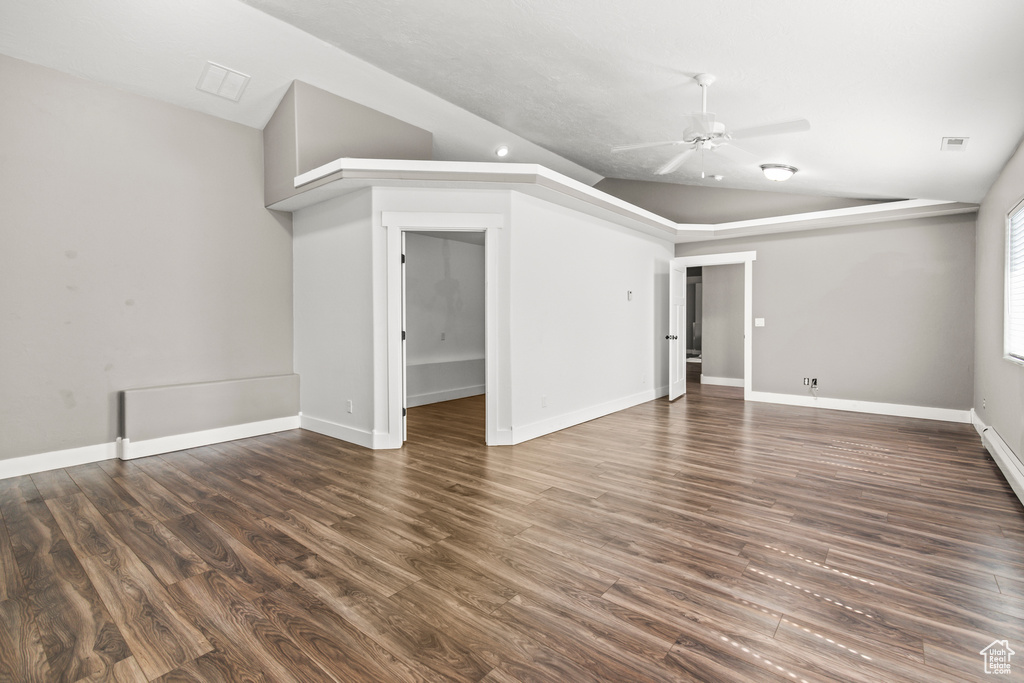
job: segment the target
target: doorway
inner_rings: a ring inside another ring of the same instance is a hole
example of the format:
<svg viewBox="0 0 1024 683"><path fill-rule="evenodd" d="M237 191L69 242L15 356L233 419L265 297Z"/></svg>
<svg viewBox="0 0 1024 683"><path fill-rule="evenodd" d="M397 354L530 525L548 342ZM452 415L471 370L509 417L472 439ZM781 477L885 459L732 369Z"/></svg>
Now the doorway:
<svg viewBox="0 0 1024 683"><path fill-rule="evenodd" d="M669 390L669 400L675 400L686 393L687 343L686 339L687 309L686 285L689 268L736 264L743 264L743 395L745 400L750 400L752 389L752 264L756 257L756 251L676 257L670 262L670 287L668 348L670 377Z"/></svg>
<svg viewBox="0 0 1024 683"><path fill-rule="evenodd" d="M406 421L405 434L407 440L412 437L484 441L486 377L485 310L485 233L481 231L421 231L405 230L404 235L404 313L405 351L404 356Z"/></svg>
<svg viewBox="0 0 1024 683"><path fill-rule="evenodd" d="M510 430L499 430L499 415L508 410L507 383L499 371L500 317L499 313L498 270L499 236L507 218L502 214L425 212L400 212L382 211L381 224L386 231L387 277L387 315L383 325L378 328L387 345L386 366L386 405L382 406L387 421L382 440L388 448L401 448L405 440L407 411L406 336L406 308L404 278L403 249L406 233L432 233L450 238L454 233L478 233L483 235L484 285L484 351L485 441L487 445L500 445L512 442Z"/></svg>

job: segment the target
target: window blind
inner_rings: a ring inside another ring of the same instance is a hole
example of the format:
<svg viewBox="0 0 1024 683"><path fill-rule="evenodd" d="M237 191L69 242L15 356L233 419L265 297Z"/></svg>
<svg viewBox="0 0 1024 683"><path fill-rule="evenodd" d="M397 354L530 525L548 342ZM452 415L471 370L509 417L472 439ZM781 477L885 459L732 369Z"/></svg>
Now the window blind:
<svg viewBox="0 0 1024 683"><path fill-rule="evenodd" d="M1007 246L1006 287L1007 306L1006 311L1006 352L1008 356L1024 361L1024 201L1011 212L1009 219Z"/></svg>

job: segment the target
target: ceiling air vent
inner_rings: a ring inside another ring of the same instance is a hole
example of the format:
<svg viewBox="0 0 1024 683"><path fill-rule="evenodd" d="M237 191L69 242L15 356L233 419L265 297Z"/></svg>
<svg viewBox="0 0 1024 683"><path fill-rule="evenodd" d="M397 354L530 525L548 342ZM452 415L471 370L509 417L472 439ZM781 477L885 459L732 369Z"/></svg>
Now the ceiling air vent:
<svg viewBox="0 0 1024 683"><path fill-rule="evenodd" d="M943 137L940 148L943 151L963 151L966 147L969 138L963 137Z"/></svg>
<svg viewBox="0 0 1024 683"><path fill-rule="evenodd" d="M239 101L247 84L250 80L250 76L209 61L204 68L201 76L197 85L197 89L235 102Z"/></svg>

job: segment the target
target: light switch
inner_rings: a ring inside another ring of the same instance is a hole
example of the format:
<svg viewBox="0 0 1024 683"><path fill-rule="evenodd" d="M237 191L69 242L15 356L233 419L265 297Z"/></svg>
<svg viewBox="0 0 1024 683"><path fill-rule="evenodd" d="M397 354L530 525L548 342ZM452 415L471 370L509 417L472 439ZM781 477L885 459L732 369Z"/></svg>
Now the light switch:
<svg viewBox="0 0 1024 683"><path fill-rule="evenodd" d="M765 325L765 319L763 318L755 318L754 323L755 327L764 327Z"/></svg>

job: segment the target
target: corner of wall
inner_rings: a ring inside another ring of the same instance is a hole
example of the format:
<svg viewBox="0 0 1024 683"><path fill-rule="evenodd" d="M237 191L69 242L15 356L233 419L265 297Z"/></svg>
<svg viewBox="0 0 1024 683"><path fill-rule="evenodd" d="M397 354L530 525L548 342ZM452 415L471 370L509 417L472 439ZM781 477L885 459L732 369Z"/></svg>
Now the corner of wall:
<svg viewBox="0 0 1024 683"><path fill-rule="evenodd" d="M297 169L295 126L295 82L293 81L263 131L264 175L264 205L269 206L295 194L294 179L298 174Z"/></svg>

